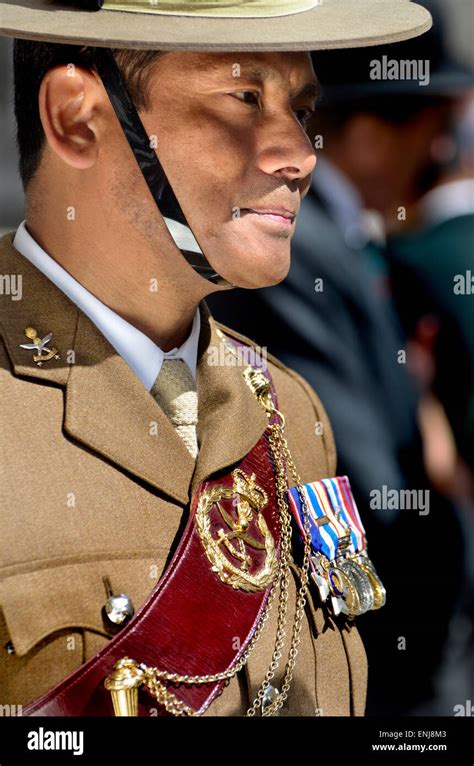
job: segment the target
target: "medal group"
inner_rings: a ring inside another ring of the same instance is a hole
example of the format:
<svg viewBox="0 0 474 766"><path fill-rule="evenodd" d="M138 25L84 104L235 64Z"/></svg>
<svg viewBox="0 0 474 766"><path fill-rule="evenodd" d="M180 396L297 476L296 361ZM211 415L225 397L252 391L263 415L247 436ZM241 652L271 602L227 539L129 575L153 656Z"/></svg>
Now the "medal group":
<svg viewBox="0 0 474 766"><path fill-rule="evenodd" d="M353 618L368 611L381 608L385 604L386 591L367 553L366 534L346 475L322 480L294 487L288 490L290 508L303 540L305 539L304 512L306 508L309 519L311 550L310 564L311 576L317 587L322 602L327 603L335 615L343 613Z"/></svg>

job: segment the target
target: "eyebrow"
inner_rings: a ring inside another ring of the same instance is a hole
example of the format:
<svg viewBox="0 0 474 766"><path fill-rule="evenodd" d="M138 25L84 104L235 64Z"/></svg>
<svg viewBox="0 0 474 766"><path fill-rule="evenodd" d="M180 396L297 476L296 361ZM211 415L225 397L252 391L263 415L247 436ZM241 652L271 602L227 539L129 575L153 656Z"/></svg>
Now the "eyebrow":
<svg viewBox="0 0 474 766"><path fill-rule="evenodd" d="M242 67L241 74L244 78L257 84L266 81L276 80L275 70L266 67L255 65L257 66L246 66ZM310 96L318 100L321 93L321 86L318 80L314 80L305 84L294 93L294 97L305 96Z"/></svg>

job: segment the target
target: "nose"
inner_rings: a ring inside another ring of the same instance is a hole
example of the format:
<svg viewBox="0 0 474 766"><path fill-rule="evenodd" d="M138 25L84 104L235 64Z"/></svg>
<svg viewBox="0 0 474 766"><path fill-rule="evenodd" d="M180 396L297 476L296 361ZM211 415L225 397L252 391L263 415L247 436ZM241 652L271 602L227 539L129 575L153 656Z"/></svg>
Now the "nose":
<svg viewBox="0 0 474 766"><path fill-rule="evenodd" d="M296 181L304 178L311 174L315 167L317 159L315 151L308 136L301 125L291 113L282 118L281 116L267 119L262 124L262 143L260 147L259 158L260 168L267 174L280 176L292 181Z"/></svg>

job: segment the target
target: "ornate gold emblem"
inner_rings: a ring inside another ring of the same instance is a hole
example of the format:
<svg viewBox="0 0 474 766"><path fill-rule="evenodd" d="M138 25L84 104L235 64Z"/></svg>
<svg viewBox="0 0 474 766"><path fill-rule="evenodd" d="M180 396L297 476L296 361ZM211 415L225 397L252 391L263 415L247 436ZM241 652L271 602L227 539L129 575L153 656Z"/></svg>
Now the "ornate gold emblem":
<svg viewBox="0 0 474 766"><path fill-rule="evenodd" d="M268 501L267 493L256 483L255 473L249 476L239 468L232 472L233 486L227 487L220 485L210 487L203 492L199 499L196 514L197 528L207 556L212 565L212 569L222 581L236 589L252 592L264 590L273 582L277 569L277 560L274 539L264 519L262 512Z"/></svg>

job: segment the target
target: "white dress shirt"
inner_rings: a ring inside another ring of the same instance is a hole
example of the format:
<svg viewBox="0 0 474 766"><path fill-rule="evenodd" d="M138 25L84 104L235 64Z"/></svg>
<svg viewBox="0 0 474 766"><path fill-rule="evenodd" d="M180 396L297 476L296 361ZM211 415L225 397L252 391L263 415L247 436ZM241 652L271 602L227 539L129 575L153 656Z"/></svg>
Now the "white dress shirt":
<svg viewBox="0 0 474 766"><path fill-rule="evenodd" d="M164 359L179 358L187 363L194 377L196 373L198 344L200 332L200 314L198 308L195 314L190 335L182 345L164 353L150 338L109 308L83 286L39 246L27 230L24 220L16 232L12 245L65 294L88 317L120 355L143 384L150 391L159 373Z"/></svg>

